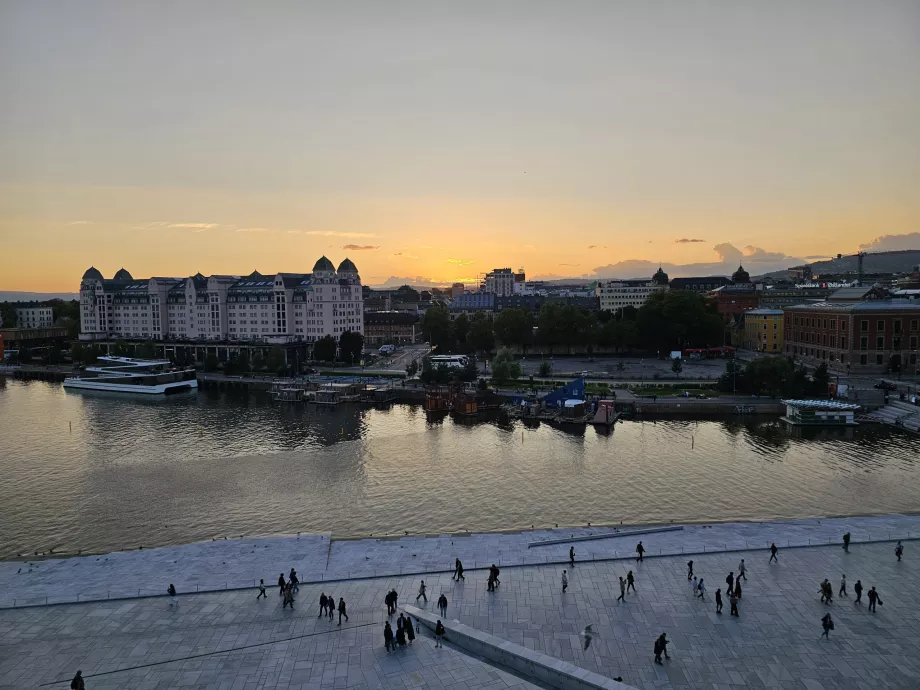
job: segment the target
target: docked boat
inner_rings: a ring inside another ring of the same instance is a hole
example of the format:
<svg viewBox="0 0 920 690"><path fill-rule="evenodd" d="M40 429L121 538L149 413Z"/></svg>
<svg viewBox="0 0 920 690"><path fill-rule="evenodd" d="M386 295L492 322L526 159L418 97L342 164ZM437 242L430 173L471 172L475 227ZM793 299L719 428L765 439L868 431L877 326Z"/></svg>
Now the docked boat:
<svg viewBox="0 0 920 690"><path fill-rule="evenodd" d="M112 356L100 356L98 360L99 365L85 368L80 376L66 378L62 385L67 389L158 395L197 389L198 385L195 368L177 368L167 360L152 360Z"/></svg>

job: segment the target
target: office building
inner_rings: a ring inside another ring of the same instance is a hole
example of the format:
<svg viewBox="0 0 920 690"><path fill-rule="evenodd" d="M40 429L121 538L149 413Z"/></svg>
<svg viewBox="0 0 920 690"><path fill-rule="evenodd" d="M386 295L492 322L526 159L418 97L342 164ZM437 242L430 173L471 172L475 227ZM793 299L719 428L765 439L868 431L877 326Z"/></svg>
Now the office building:
<svg viewBox="0 0 920 690"><path fill-rule="evenodd" d="M627 306L637 308L641 307L652 294L669 290L669 281L667 275L660 267L651 280L627 280L599 281L595 289L595 293L599 300L599 309L606 311L614 312Z"/></svg>
<svg viewBox="0 0 920 690"><path fill-rule="evenodd" d="M421 332L419 324L420 320L418 314L390 311L367 312L364 317L365 345L370 346L414 344L419 341Z"/></svg>
<svg viewBox="0 0 920 690"><path fill-rule="evenodd" d="M743 345L744 349L760 352L779 354L783 352L783 325L784 313L782 309L773 309L757 308L744 313L744 334Z"/></svg>
<svg viewBox="0 0 920 690"><path fill-rule="evenodd" d="M53 326L54 321L52 308L47 306L42 306L37 303L31 303L16 306L17 328L47 328Z"/></svg>

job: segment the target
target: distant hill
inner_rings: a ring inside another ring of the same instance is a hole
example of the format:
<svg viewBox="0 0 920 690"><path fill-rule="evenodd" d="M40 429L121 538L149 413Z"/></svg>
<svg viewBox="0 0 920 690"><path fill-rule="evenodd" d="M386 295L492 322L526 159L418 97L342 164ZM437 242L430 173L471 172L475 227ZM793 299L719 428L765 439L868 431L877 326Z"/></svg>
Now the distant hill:
<svg viewBox="0 0 920 690"><path fill-rule="evenodd" d="M863 262L863 272L867 274L876 273L907 273L920 263L920 250L905 250L865 254ZM856 255L851 255L833 259L811 262L812 272L817 275L832 273L851 273L855 275L858 270ZM788 273L784 270L767 273L757 277L785 278Z"/></svg>
<svg viewBox="0 0 920 690"><path fill-rule="evenodd" d="M44 301L53 299L70 300L79 300L79 293L44 293L17 291L0 291L0 302L17 302Z"/></svg>

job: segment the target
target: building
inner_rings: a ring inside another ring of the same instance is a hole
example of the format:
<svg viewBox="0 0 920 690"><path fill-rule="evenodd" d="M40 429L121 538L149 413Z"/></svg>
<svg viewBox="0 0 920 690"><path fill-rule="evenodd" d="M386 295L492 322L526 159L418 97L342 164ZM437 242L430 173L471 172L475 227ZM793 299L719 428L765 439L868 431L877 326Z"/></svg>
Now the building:
<svg viewBox="0 0 920 690"><path fill-rule="evenodd" d="M749 274L739 264L739 269L732 274L732 282L712 291L709 295L714 302L717 311L727 322L733 321L739 324L744 313L758 307L759 297L758 291L763 287L751 283Z"/></svg>
<svg viewBox="0 0 920 690"><path fill-rule="evenodd" d="M496 295L482 292L474 293L467 292L453 299L449 306L449 310L451 321L462 313L466 313L469 317L476 313L485 313L490 319L495 310Z"/></svg>
<svg viewBox="0 0 920 690"><path fill-rule="evenodd" d="M481 291L501 297L505 297L522 292L526 290L526 280L525 273L523 269L515 273L509 268L497 268L486 274Z"/></svg>
<svg viewBox="0 0 920 690"><path fill-rule="evenodd" d="M508 297L496 297L494 303L494 311L499 312L505 309L514 308L518 309L523 308L530 310L536 318L545 303L550 303L568 305L590 311L599 311L599 298L593 295L587 296L552 296L528 295L519 294Z"/></svg>
<svg viewBox="0 0 920 690"><path fill-rule="evenodd" d="M744 315L744 331L743 348L753 351L779 354L783 352L783 323L784 313L782 309L770 309L760 308L747 311Z"/></svg>
<svg viewBox="0 0 920 690"><path fill-rule="evenodd" d="M832 400L782 400L787 409L783 420L792 425L847 426L855 425L855 413L861 409L859 404L846 403Z"/></svg>
<svg viewBox="0 0 920 690"><path fill-rule="evenodd" d="M465 293L464 283L458 282L452 284L450 291L450 298L456 298Z"/></svg>
<svg viewBox="0 0 920 690"><path fill-rule="evenodd" d="M420 318L417 314L389 311L366 312L364 319L365 345L370 346L414 344L418 342L421 332L419 324Z"/></svg>
<svg viewBox="0 0 920 690"><path fill-rule="evenodd" d="M650 281L638 280L599 281L595 289L595 293L599 300L599 308L604 311L615 312L627 306L637 308L642 306L652 294L669 290L669 281L667 275L660 267Z"/></svg>
<svg viewBox="0 0 920 690"><path fill-rule="evenodd" d="M777 309L802 303L823 301L831 295L834 289L826 284L815 284L811 286L799 286L788 284L776 284L772 285L764 285L762 289L756 292L758 299L758 308Z"/></svg>
<svg viewBox="0 0 920 690"><path fill-rule="evenodd" d="M32 329L41 328L47 328L53 326L54 319L52 307L47 306L43 306L37 303L29 303L16 306L17 328L24 328Z"/></svg>
<svg viewBox="0 0 920 690"><path fill-rule="evenodd" d="M784 308L783 348L786 355L800 358L810 364L827 363L829 367L860 373L883 373L890 370L915 372L917 368L918 344L920 337L920 303L904 300L829 301L792 306Z"/></svg>
<svg viewBox="0 0 920 690"><path fill-rule="evenodd" d="M256 271L245 277L218 275L206 277L199 273L189 278L164 278L134 279L128 271L121 269L109 280L93 267L84 272L80 288L81 318L81 340L144 339L159 341L254 341L278 344L315 341L326 335L337 337L344 331L363 332L363 292L357 268L347 257L336 269L326 256L315 263L312 273L283 273L264 275Z"/></svg>
<svg viewBox="0 0 920 690"><path fill-rule="evenodd" d="M690 291L700 293L707 293L725 285L731 284L731 279L725 276L707 276L705 277L684 277L671 279L669 285L670 290L675 291Z"/></svg>

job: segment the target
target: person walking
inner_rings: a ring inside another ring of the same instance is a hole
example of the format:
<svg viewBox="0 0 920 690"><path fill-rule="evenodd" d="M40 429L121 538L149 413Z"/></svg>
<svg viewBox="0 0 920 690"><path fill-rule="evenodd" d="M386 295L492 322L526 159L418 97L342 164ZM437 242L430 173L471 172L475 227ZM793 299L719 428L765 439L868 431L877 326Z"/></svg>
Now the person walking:
<svg viewBox="0 0 920 690"><path fill-rule="evenodd" d="M318 618L323 618L326 614L327 605L328 601L325 593L321 593L319 601L320 607L320 614Z"/></svg>
<svg viewBox="0 0 920 690"><path fill-rule="evenodd" d="M455 572L452 578L458 581L462 579L465 580L463 573L463 566L461 561L458 557L455 560Z"/></svg>
<svg viewBox="0 0 920 690"><path fill-rule="evenodd" d="M291 583L288 583L284 590L283 597L283 609L289 605L293 611L294 596L293 598L293 587Z"/></svg>
<svg viewBox="0 0 920 690"><path fill-rule="evenodd" d="M488 578L487 583L487 591L494 591L495 585L494 570L490 569Z"/></svg>
<svg viewBox="0 0 920 690"><path fill-rule="evenodd" d="M830 613L826 613L822 619L823 635L829 640L829 631L834 628L834 624Z"/></svg>
<svg viewBox="0 0 920 690"><path fill-rule="evenodd" d="M490 569L492 574L494 583L494 588L500 585L499 575L500 571L498 567L493 563Z"/></svg>
<svg viewBox="0 0 920 690"><path fill-rule="evenodd" d="M442 617L446 617L446 613L448 602L447 597L442 593L439 598L437 604Z"/></svg>
<svg viewBox="0 0 920 690"><path fill-rule="evenodd" d="M292 567L290 571L289 577L289 581L291 582L293 590L299 592L299 580L296 573L295 569Z"/></svg>
<svg viewBox="0 0 920 690"><path fill-rule="evenodd" d="M687 578L688 582L693 576L693 562L691 559L687 564L688 569Z"/></svg>
<svg viewBox="0 0 920 690"><path fill-rule="evenodd" d="M328 617L330 621L333 620L336 607L334 595L330 595L327 599L327 603Z"/></svg>
<svg viewBox="0 0 920 690"><path fill-rule="evenodd" d="M663 650L661 645L660 638L656 638L655 640L653 649L654 653L654 663L661 665L662 664L661 657Z"/></svg>
<svg viewBox="0 0 920 690"><path fill-rule="evenodd" d="M342 625L341 624L343 616L347 622L349 619L346 609L346 604L344 598L340 597L338 605L338 609L339 617L338 625Z"/></svg>
<svg viewBox="0 0 920 690"><path fill-rule="evenodd" d="M745 560L741 558L738 568L739 573L737 577L747 579L745 572L746 569L745 564Z"/></svg>
<svg viewBox="0 0 920 690"><path fill-rule="evenodd" d="M821 595L820 599L821 603L831 604L832 589L830 585L829 580L825 579L820 585L819 592Z"/></svg>
<svg viewBox="0 0 920 690"><path fill-rule="evenodd" d="M726 593L729 594L733 591L735 578L734 577L734 573L730 572L725 581L727 586Z"/></svg>
<svg viewBox="0 0 920 690"><path fill-rule="evenodd" d="M279 577L278 583L279 589L279 596L283 597L285 588L285 580L282 572Z"/></svg>
<svg viewBox="0 0 920 690"><path fill-rule="evenodd" d="M565 593L567 589L568 585L568 579L566 570L564 570L563 569L561 581L562 579L562 592Z"/></svg>
<svg viewBox="0 0 920 690"><path fill-rule="evenodd" d="M419 591L416 600L417 602L419 598L423 598L425 603L427 603L426 586L424 581L422 579L419 587Z"/></svg>
<svg viewBox="0 0 920 690"><path fill-rule="evenodd" d="M627 592L631 588L635 593L636 591L633 573L630 569L627 574Z"/></svg>
<svg viewBox="0 0 920 690"><path fill-rule="evenodd" d="M730 595L730 616L739 616L738 607L738 598L733 591Z"/></svg>
<svg viewBox="0 0 920 690"><path fill-rule="evenodd" d="M695 596L696 595L698 590L698 582L696 577L694 577L692 581L692 592Z"/></svg>
<svg viewBox="0 0 920 690"><path fill-rule="evenodd" d="M877 591L874 585L870 590L867 595L869 600L869 605L868 610L874 612L876 611L876 603L883 604Z"/></svg>
<svg viewBox="0 0 920 690"><path fill-rule="evenodd" d="M406 635L405 631L403 627L397 627L395 635L396 642L400 648L404 648L406 644Z"/></svg>
<svg viewBox="0 0 920 690"><path fill-rule="evenodd" d="M897 543L895 550L895 554L898 562L901 562L904 548L900 539Z"/></svg>
<svg viewBox="0 0 920 690"><path fill-rule="evenodd" d="M403 627L406 633L407 639L410 646L415 638L415 632L412 621L411 617L407 617Z"/></svg>
<svg viewBox="0 0 920 690"><path fill-rule="evenodd" d="M643 545L642 541L639 541L636 547L636 551L638 555L637 562L643 562L643 556L645 549Z"/></svg>
<svg viewBox="0 0 920 690"><path fill-rule="evenodd" d="M716 613L721 615L723 606L722 596L721 593L721 589L717 589L715 596L716 608Z"/></svg>
<svg viewBox="0 0 920 690"><path fill-rule="evenodd" d="M394 637L393 631L389 621L385 621L384 632L385 647L388 654L391 650L391 647L393 647L393 643Z"/></svg>
<svg viewBox="0 0 920 690"><path fill-rule="evenodd" d="M397 610L398 604L398 592L394 589L391 593L391 597L392 607L391 614L395 614Z"/></svg>
<svg viewBox="0 0 920 690"><path fill-rule="evenodd" d="M838 596L848 596L846 588L846 577L843 573L841 577L840 587L838 592Z"/></svg>
<svg viewBox="0 0 920 690"><path fill-rule="evenodd" d="M848 553L851 536L850 532L846 532L843 536L843 547L844 551Z"/></svg>
<svg viewBox="0 0 920 690"><path fill-rule="evenodd" d="M392 590L385 595L384 602L387 608L387 616L391 615L392 611Z"/></svg>
<svg viewBox="0 0 920 690"><path fill-rule="evenodd" d="M403 614L401 612L396 622L397 630L398 631L402 630L406 624L406 620Z"/></svg>
<svg viewBox="0 0 920 690"><path fill-rule="evenodd" d="M575 561L575 551L573 546L571 546L569 550L569 555L570 567L574 567Z"/></svg>
<svg viewBox="0 0 920 690"><path fill-rule="evenodd" d="M625 603L626 582L622 576L619 576L620 595L617 599L617 601L621 601L621 600Z"/></svg>
<svg viewBox="0 0 920 690"><path fill-rule="evenodd" d="M856 598L853 604L857 604L861 603L861 599L863 588L862 583L861 585L861 580L858 579L854 586L854 591L856 595Z"/></svg>
<svg viewBox="0 0 920 690"><path fill-rule="evenodd" d="M259 593L257 596L257 600L263 597L267 598L266 589L264 583L264 579L260 579L259 588Z"/></svg>
<svg viewBox="0 0 920 690"><path fill-rule="evenodd" d="M85 690L85 685L81 670L78 670L75 675L71 682L70 687L73 690Z"/></svg>
<svg viewBox="0 0 920 690"><path fill-rule="evenodd" d="M170 598L170 606L175 606L176 602L176 589L172 583L171 583L168 588L167 592Z"/></svg>
<svg viewBox="0 0 920 690"><path fill-rule="evenodd" d="M774 543L771 543L770 552L771 550L771 556L768 562L776 561L778 563L777 553L778 549Z"/></svg>
<svg viewBox="0 0 920 690"><path fill-rule="evenodd" d="M445 630L443 625L440 619L438 619L435 627L436 647L443 647L442 641Z"/></svg>
<svg viewBox="0 0 920 690"><path fill-rule="evenodd" d="M735 585L734 594L736 598L740 600L742 597L742 590L740 580L736 578L735 581Z"/></svg>
<svg viewBox="0 0 920 690"><path fill-rule="evenodd" d="M666 639L666 634L662 633L658 639L660 644L662 653L663 653L666 660L669 660L670 658L667 652L667 646L670 641Z"/></svg>
<svg viewBox="0 0 920 690"><path fill-rule="evenodd" d="M705 600L705 590L704 579L700 578L698 585L698 596L701 600Z"/></svg>

